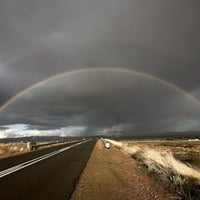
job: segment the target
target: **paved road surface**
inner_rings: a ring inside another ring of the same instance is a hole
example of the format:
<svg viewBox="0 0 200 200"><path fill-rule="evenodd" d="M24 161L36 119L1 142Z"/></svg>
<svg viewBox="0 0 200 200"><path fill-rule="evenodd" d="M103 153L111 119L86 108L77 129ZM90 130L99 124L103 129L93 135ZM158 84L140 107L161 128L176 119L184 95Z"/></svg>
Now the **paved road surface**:
<svg viewBox="0 0 200 200"><path fill-rule="evenodd" d="M88 160L96 141L92 140L83 144L81 144L71 149L62 152L51 157L36 163L18 171L8 175L0 178L0 199L5 200L65 200L69 199L70 195L73 191L77 179L78 179ZM49 153L51 148L47 150L42 150L43 154L39 151L31 152L31 153L18 156L7 159L0 159L0 171L4 170L9 167L36 158L35 153L38 157L45 153ZM54 150L59 149L54 147L52 149ZM67 146L68 144L61 147Z"/></svg>

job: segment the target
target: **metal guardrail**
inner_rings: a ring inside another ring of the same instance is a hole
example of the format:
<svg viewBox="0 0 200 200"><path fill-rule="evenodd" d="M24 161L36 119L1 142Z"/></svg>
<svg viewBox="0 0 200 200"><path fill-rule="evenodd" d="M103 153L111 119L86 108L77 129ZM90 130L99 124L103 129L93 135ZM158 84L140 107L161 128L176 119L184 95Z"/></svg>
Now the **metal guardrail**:
<svg viewBox="0 0 200 200"><path fill-rule="evenodd" d="M27 148L29 151L38 149L39 147L51 145L55 144L64 143L64 141L59 141L55 142L51 142L42 144L36 144L36 142L27 142Z"/></svg>

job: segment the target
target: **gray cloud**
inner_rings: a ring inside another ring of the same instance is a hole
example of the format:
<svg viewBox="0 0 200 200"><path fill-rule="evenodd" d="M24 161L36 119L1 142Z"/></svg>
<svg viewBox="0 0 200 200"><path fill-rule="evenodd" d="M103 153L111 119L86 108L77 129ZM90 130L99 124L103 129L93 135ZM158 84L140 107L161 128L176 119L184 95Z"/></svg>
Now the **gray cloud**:
<svg viewBox="0 0 200 200"><path fill-rule="evenodd" d="M199 10L200 2L178 1L161 1L157 0L149 1L128 0L122 1L105 0L99 1L88 0L70 1L26 1L2 0L0 6L0 105L22 90L37 82L49 77L63 72L82 68L111 66L124 67L153 75L172 83L180 87L199 98L200 84L199 52L200 46ZM71 77L66 77L62 80L56 80L45 86L32 91L16 101L0 114L0 125L20 123L28 124L30 129L57 129L67 126L81 126L86 127L85 134L94 134L100 131L108 133L114 131L129 134L133 132L156 132L193 129L198 130L199 110L197 105L182 94L157 82L134 76L125 75L122 73L99 72L90 74L77 74Z"/></svg>
<svg viewBox="0 0 200 200"><path fill-rule="evenodd" d="M173 88L168 87L162 83L145 77L127 73L104 70L93 71L88 70L83 72L67 75L48 82L27 92L25 95L19 98L9 106L1 113L2 119L2 125L8 122L14 124L30 124L30 128L36 127L41 130L57 129L70 126L85 127L84 132L89 134L93 133L97 133L101 130L104 133L114 132L124 134L134 134L151 132L168 131L172 131L175 129L187 129L190 124L183 127L182 121L194 121L196 131L196 122L200 117L200 106L189 97ZM122 130L124 127L124 133Z"/></svg>

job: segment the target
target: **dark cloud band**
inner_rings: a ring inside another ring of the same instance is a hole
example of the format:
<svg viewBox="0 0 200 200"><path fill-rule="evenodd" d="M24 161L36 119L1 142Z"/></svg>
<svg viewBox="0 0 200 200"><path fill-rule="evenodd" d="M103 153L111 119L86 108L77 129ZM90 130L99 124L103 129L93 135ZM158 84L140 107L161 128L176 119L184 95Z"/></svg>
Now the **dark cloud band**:
<svg viewBox="0 0 200 200"><path fill-rule="evenodd" d="M173 84L161 79L160 78L146 73L133 70L124 68L110 67L95 67L97 68L92 68L78 69L61 73L50 77L36 83L32 85L20 92L16 95L3 104L0 108L0 112L1 112L5 109L11 104L24 95L32 90L33 89L42 86L42 85L54 80L58 79L65 76L69 76L73 74L83 73L88 72L98 72L103 71L107 72L111 71L116 72L127 73L139 76L156 81L173 89L177 91L178 92L182 93L191 99L195 103L200 105L200 101L189 93L181 88Z"/></svg>

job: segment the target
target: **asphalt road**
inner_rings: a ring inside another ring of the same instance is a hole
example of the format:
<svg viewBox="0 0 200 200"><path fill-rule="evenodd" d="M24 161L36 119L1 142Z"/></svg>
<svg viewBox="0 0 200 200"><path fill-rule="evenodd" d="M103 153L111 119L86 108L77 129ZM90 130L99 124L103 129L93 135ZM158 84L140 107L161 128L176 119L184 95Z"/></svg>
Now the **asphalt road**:
<svg viewBox="0 0 200 200"><path fill-rule="evenodd" d="M5 200L65 200L69 199L72 192L77 181L89 158L93 148L97 140L94 140L84 143L70 149L57 154L20 170L6 176L0 178L0 199ZM0 169L1 171L18 164L35 158L51 151L68 146L70 145L65 143L65 145L58 147L49 148L46 150L37 151L22 155L6 159L0 159Z"/></svg>

